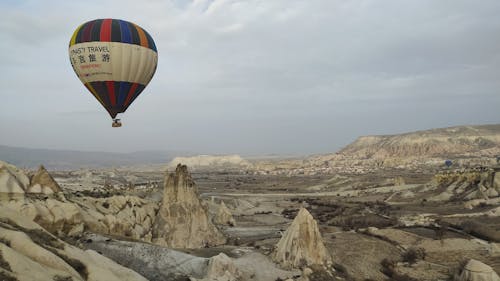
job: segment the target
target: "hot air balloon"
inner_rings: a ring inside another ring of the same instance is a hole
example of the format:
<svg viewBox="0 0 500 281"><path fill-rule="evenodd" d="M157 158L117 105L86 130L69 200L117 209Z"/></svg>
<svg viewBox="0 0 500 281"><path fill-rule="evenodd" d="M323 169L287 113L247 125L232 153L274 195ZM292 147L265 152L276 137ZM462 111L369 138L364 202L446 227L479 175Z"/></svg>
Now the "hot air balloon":
<svg viewBox="0 0 500 281"><path fill-rule="evenodd" d="M119 113L123 113L141 93L153 77L157 66L158 57L156 47L152 38L144 29L133 23L117 19L96 19L80 25L73 34L69 43L69 56L72 67L80 80L107 111L113 120L112 127L121 127L121 121L115 117Z"/></svg>
<svg viewBox="0 0 500 281"><path fill-rule="evenodd" d="M449 167L454 163L450 160L445 160L444 165L445 163L446 167Z"/></svg>

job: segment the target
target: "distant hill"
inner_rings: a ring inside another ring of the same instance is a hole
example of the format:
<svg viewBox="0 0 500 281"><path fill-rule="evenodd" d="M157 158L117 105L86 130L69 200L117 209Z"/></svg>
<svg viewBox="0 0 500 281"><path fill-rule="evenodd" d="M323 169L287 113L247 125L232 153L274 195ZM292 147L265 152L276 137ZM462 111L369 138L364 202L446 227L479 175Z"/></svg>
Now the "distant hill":
<svg viewBox="0 0 500 281"><path fill-rule="evenodd" d="M169 163L169 167L174 167L178 164L184 164L191 168L196 169L214 170L221 169L247 168L252 165L246 160L242 158L238 155L196 155L198 156L184 157L176 157Z"/></svg>
<svg viewBox="0 0 500 281"><path fill-rule="evenodd" d="M19 167L34 168L41 164L50 169L75 169L83 167L98 167L121 166L128 166L144 164L166 164L177 156L184 155L193 155L192 153L180 151L140 151L128 153L119 153L88 151L57 150L45 149L38 149L15 147L0 145L0 160L8 162Z"/></svg>
<svg viewBox="0 0 500 281"><path fill-rule="evenodd" d="M419 131L395 135L361 136L354 142L342 149L339 154L356 158L376 158L399 157L449 157L470 155L471 156L493 156L500 153L500 124L494 125L468 126L460 126Z"/></svg>
<svg viewBox="0 0 500 281"><path fill-rule="evenodd" d="M340 172L353 173L366 173L383 168L393 168L425 170L443 166L445 160L452 160L453 168L464 167L471 167L496 165L497 159L500 154L500 124L493 125L459 126L418 131L392 135L382 135L362 136L336 153L312 155L304 159L293 159L258 161L253 163L253 169L266 174L285 174L290 175L301 174L312 175L324 173L336 173Z"/></svg>

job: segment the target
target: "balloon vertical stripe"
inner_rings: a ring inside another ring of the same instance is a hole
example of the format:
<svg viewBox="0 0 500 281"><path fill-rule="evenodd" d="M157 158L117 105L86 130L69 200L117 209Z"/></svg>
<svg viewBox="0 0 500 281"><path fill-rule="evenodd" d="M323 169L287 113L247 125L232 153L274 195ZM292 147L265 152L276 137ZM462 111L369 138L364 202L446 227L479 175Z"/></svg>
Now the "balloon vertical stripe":
<svg viewBox="0 0 500 281"><path fill-rule="evenodd" d="M148 48L148 42L145 34L143 30L136 25L134 23L134 26L137 30L139 37L141 47L142 46Z"/></svg>
<svg viewBox="0 0 500 281"><path fill-rule="evenodd" d="M101 28L100 41L106 42L110 42L111 40L111 19L104 19L103 23Z"/></svg>
<svg viewBox="0 0 500 281"><path fill-rule="evenodd" d="M78 33L81 28L82 28L83 24L81 25L76 29L71 38L70 43L69 45L71 46L75 44L76 42L76 38Z"/></svg>
<svg viewBox="0 0 500 281"><path fill-rule="evenodd" d="M90 34L92 27L94 23L95 22L92 22L85 26L82 34L82 41L89 41L90 39Z"/></svg>
<svg viewBox="0 0 500 281"><path fill-rule="evenodd" d="M129 92L127 96L127 98L124 105L126 108L129 105L136 90L138 85L137 83L133 83L131 88L130 88Z"/></svg>
<svg viewBox="0 0 500 281"><path fill-rule="evenodd" d="M122 42L127 43L132 43L131 33L127 23L123 21L120 21L121 35Z"/></svg>
<svg viewBox="0 0 500 281"><path fill-rule="evenodd" d="M106 81L106 86L108 91L109 99L110 97L111 106L114 107L116 106L116 99L114 83L113 81Z"/></svg>
<svg viewBox="0 0 500 281"><path fill-rule="evenodd" d="M122 82L115 82L117 83L119 88L117 102L117 106L123 108L124 108L126 97L127 99L127 95L130 89L131 83L120 81Z"/></svg>
<svg viewBox="0 0 500 281"><path fill-rule="evenodd" d="M90 83L86 83L84 84L86 87L94 96L104 107L105 105L101 98L100 98L95 90Z"/></svg>
<svg viewBox="0 0 500 281"><path fill-rule="evenodd" d="M96 20L91 31L90 41L99 41L100 39L100 33L102 22L104 20Z"/></svg>

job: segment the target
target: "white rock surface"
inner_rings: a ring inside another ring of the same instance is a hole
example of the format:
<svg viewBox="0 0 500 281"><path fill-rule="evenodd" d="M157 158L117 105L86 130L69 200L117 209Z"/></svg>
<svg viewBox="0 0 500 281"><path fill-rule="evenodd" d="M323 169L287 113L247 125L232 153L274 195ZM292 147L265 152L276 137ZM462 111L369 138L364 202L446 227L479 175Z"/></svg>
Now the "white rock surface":
<svg viewBox="0 0 500 281"><path fill-rule="evenodd" d="M477 260L471 259L465 266L462 272L457 281L500 281L500 278L494 270L489 266Z"/></svg>
<svg viewBox="0 0 500 281"><path fill-rule="evenodd" d="M305 208L301 208L291 225L288 228L278 243L276 248L272 255L274 260L286 268L297 268L301 266L317 264L322 265L330 265L332 262L331 257L323 243L323 242L317 223L309 212Z"/></svg>

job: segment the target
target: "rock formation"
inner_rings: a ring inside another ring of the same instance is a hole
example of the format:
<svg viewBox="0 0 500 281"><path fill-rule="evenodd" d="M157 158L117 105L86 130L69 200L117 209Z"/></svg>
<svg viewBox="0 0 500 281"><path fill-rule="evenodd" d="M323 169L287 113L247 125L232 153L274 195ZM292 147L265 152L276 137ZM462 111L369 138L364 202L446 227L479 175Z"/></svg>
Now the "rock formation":
<svg viewBox="0 0 500 281"><path fill-rule="evenodd" d="M96 233L107 234L135 239L150 242L152 238L152 228L156 215L158 209L158 205L135 196L113 196L105 198L85 198L80 202L82 219L89 230Z"/></svg>
<svg viewBox="0 0 500 281"><path fill-rule="evenodd" d="M87 281L107 280L112 281L148 281L144 277L133 271L122 266L92 250L84 250L70 245L52 235L35 223L21 216L16 212L0 207L0 280L14 280L25 281L29 280L46 281L62 280Z"/></svg>
<svg viewBox="0 0 500 281"><path fill-rule="evenodd" d="M16 167L5 162L0 161L0 193L17 194L21 194L25 193L25 190L29 184L29 180L25 173Z"/></svg>
<svg viewBox="0 0 500 281"><path fill-rule="evenodd" d="M215 223L221 225L226 225L233 226L235 225L235 221L230 211L227 207L223 201L222 200L214 220Z"/></svg>
<svg viewBox="0 0 500 281"><path fill-rule="evenodd" d="M176 168L175 173L171 173L166 179L164 188L162 204L158 213L153 230L153 243L167 246L175 248L197 248L221 244L225 243L225 238L208 218L208 211L199 198L197 189L186 166L179 164Z"/></svg>
<svg viewBox="0 0 500 281"><path fill-rule="evenodd" d="M500 281L500 278L494 270L489 266L477 260L471 259L465 266L462 271L461 275L455 280L460 281Z"/></svg>
<svg viewBox="0 0 500 281"><path fill-rule="evenodd" d="M232 260L232 259L223 253L221 253L216 256L210 258L208 265L207 274L203 279L199 279L191 278L192 281L236 281L243 280L241 271L237 267Z"/></svg>
<svg viewBox="0 0 500 281"><path fill-rule="evenodd" d="M273 259L284 267L287 268L296 268L308 265L331 265L331 257L324 245L317 223L309 212L305 208L301 208L291 225L288 228L278 243L277 246L272 255Z"/></svg>
<svg viewBox="0 0 500 281"><path fill-rule="evenodd" d="M19 200L0 201L0 205L18 213L42 226L48 231L59 236L78 236L82 234L84 230L102 234L109 234L120 237L124 237L149 242L151 242L152 234L152 226L158 209L158 205L135 196L111 196L113 197L101 198L84 197L77 200L74 197L73 202L65 200L59 200L55 198L50 198L43 200L38 200L35 198L23 198Z"/></svg>
<svg viewBox="0 0 500 281"><path fill-rule="evenodd" d="M54 179L45 168L42 164L31 179L31 183L26 193L38 193L49 194L61 192L62 190L58 183Z"/></svg>

